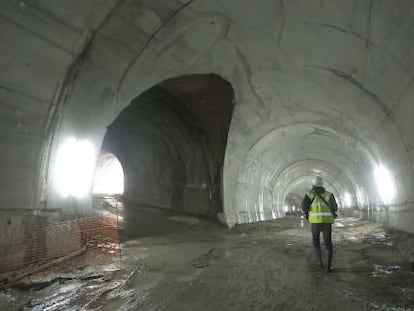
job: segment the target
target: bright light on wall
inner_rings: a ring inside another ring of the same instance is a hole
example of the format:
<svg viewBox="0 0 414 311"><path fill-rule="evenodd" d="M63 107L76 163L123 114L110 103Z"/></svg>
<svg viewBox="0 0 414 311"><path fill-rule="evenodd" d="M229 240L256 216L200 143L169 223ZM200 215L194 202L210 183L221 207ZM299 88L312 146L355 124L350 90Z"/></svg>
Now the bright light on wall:
<svg viewBox="0 0 414 311"><path fill-rule="evenodd" d="M347 192L346 191L343 197L343 199L345 207L350 207L352 204L352 200L351 195Z"/></svg>
<svg viewBox="0 0 414 311"><path fill-rule="evenodd" d="M359 207L362 207L366 205L369 205L370 202L369 202L367 194L364 188L362 187L357 186L356 194L357 200L357 204L358 202Z"/></svg>
<svg viewBox="0 0 414 311"><path fill-rule="evenodd" d="M114 154L110 153L104 153L106 154L101 154L98 160L94 183L93 192L95 194L123 194L124 190L124 173L121 164L118 159Z"/></svg>
<svg viewBox="0 0 414 311"><path fill-rule="evenodd" d="M375 168L375 169L374 173L378 191L380 197L384 203L385 204L389 204L394 197L395 193L395 188L393 180L390 173L386 168L381 165L380 165Z"/></svg>
<svg viewBox="0 0 414 311"><path fill-rule="evenodd" d="M79 198L87 194L91 186L93 174L95 167L95 155L92 143L86 140L78 140L72 137L66 140L61 146L57 153L56 170L56 182L59 193L64 196L74 196Z"/></svg>

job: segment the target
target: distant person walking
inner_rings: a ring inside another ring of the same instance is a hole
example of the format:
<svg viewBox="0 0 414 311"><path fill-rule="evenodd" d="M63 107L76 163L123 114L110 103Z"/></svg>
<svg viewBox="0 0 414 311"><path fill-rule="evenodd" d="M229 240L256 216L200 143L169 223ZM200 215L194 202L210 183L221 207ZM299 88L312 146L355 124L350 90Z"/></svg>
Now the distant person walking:
<svg viewBox="0 0 414 311"><path fill-rule="evenodd" d="M333 248L331 236L332 232L332 224L337 216L336 212L338 208L334 195L330 192L326 191L323 185L323 179L319 176L315 176L312 182L313 186L310 192L305 195L301 207L304 215L311 225L313 244L314 250L321 268L324 268L320 245L320 233L322 232L324 240L324 245L328 252L327 259L327 273L332 271L331 267L333 255Z"/></svg>

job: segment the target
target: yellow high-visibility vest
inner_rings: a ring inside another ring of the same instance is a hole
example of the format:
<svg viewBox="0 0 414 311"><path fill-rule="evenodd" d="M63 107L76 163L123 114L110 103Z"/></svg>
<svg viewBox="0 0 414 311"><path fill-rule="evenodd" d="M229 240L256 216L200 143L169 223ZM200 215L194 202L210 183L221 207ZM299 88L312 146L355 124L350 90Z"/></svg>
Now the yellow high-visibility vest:
<svg viewBox="0 0 414 311"><path fill-rule="evenodd" d="M309 223L334 223L334 217L331 210L330 206L325 203L321 196L328 202L329 202L332 193L326 191L325 193L315 195L315 193L309 193L308 195L311 201L314 195L315 197L310 207L309 212Z"/></svg>

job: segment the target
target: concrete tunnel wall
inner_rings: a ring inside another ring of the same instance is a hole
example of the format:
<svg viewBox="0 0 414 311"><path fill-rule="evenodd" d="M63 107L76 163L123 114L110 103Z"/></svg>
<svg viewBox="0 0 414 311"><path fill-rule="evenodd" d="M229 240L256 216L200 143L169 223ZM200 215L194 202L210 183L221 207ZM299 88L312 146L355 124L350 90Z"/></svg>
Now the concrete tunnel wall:
<svg viewBox="0 0 414 311"><path fill-rule="evenodd" d="M302 193L309 187L311 174L320 173L341 201L345 192L350 193L355 207L369 211L378 208L377 218L394 227L412 232L413 207L414 83L414 4L411 0L391 1L281 1L261 0L252 5L248 0L169 1L38 1L5 1L1 2L0 31L2 57L0 61L1 122L0 187L3 212L34 210L41 213L53 210L63 214L87 214L90 210L91 195L73 202L57 194L54 166L59 145L68 136L92 140L97 158L108 125L140 94L164 80L184 75L214 73L231 83L235 96L235 106L228 135L223 172L224 188L224 220L230 225L282 216L286 200ZM381 202L372 174L377 164L389 169L397 194L387 205Z"/></svg>

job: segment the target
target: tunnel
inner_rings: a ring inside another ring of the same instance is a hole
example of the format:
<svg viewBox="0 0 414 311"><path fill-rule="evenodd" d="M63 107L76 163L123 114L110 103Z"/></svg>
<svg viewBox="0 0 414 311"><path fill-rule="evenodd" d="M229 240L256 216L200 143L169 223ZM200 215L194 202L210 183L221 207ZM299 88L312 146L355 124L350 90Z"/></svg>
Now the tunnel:
<svg viewBox="0 0 414 311"><path fill-rule="evenodd" d="M234 100L231 84L215 75L207 75L191 75L168 79L147 90L133 100L129 106L123 110L108 128L103 141L103 149L118 155L121 164L125 172L125 188L122 199L125 204L125 230L134 235L149 234L149 223L159 224L159 216L152 214L151 210L168 210L187 215L194 215L215 221L223 214L222 179L224 153ZM137 228L142 228L137 234Z"/></svg>
<svg viewBox="0 0 414 311"><path fill-rule="evenodd" d="M295 300L300 283L324 284L325 292L341 293L343 310L411 310L414 306L412 235L414 216L414 3L409 0L294 0L202 0L131 0L83 1L7 0L0 3L0 146L1 236L0 281L0 305L54 310L76 308L187 310L201 309L280 310L330 309L335 300ZM325 188L335 196L339 216L332 227L339 273L328 279L309 268L312 248L308 222L302 214L302 202L315 176L321 176ZM99 251L119 262L117 270L102 270L97 259L95 274L47 277L38 282L32 280L39 297L27 294L27 279L73 262L79 264ZM76 295L47 298L47 287L82 282ZM117 173L106 179L117 185L115 191L102 188L107 158L117 165ZM95 292L96 300L81 298L113 277L112 293ZM126 297L116 294L122 288L128 288ZM241 282L236 276L244 276L249 282ZM181 270L182 276L168 277ZM219 265L223 270L209 271ZM388 293L382 297L378 288Z"/></svg>

